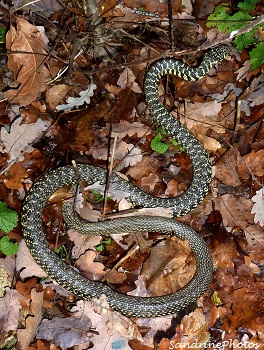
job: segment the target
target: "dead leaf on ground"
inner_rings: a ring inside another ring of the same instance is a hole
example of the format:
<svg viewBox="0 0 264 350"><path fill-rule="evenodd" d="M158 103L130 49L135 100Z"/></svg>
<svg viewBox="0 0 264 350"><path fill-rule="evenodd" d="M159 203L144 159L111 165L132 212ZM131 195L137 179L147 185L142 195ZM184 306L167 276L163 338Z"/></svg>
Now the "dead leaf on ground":
<svg viewBox="0 0 264 350"><path fill-rule="evenodd" d="M1 139L3 146L0 150L9 154L9 162L16 160L23 160L24 156L23 155L25 151L31 153L34 149L31 144L39 138L47 130L50 125L50 121L38 119L35 123L28 124L22 123L23 119L22 117L17 117L13 122L9 133L3 126L1 129Z"/></svg>
<svg viewBox="0 0 264 350"><path fill-rule="evenodd" d="M88 251L81 255L79 259L76 262L76 266L79 270L81 274L90 280L97 281L95 280L100 280L107 274L107 270L106 270L104 265L100 262L98 262L94 261L96 257L96 252L92 251L93 250L88 250Z"/></svg>
<svg viewBox="0 0 264 350"><path fill-rule="evenodd" d="M91 341L94 345L94 350L111 350L112 345L117 346L119 340L123 340L124 344L127 344L128 339L134 337L142 340L142 338L136 324L129 319L115 312L109 311L105 311L101 314L95 313L90 301L78 301L76 306L72 307L72 311L76 317L80 317L85 314L93 320L93 326L97 332L93 332L91 337ZM128 350L131 348L127 347L124 349Z"/></svg>
<svg viewBox="0 0 264 350"><path fill-rule="evenodd" d="M43 305L43 292L38 292L37 293L35 289L32 289L31 294L31 313L33 314L26 318L26 328L24 329L18 329L17 333L19 349L24 350L28 350L28 347L30 343L31 343L35 336L37 328L40 323L42 319L42 312L41 312Z"/></svg>
<svg viewBox="0 0 264 350"><path fill-rule="evenodd" d="M41 34L36 27L23 18L16 17L17 29L16 29L11 25L10 29L7 33L6 42L7 49L15 53L8 54L8 67L13 70L14 76L16 81L20 86L16 89L9 90L5 92L5 95L9 101L20 104L25 105L29 104L37 99L38 95L46 89L45 79L49 76L49 72L44 64L47 53L45 50L45 43Z"/></svg>
<svg viewBox="0 0 264 350"><path fill-rule="evenodd" d="M249 168L252 173L257 177L262 178L264 174L264 151L263 149L258 151L257 152L253 150L248 154L244 156L243 155L243 160L239 158L238 159L238 174L244 181L252 176L248 169Z"/></svg>
<svg viewBox="0 0 264 350"><path fill-rule="evenodd" d="M263 246L264 248L263 229L259 224L254 224L254 216L251 212L253 205L252 199L242 198L229 194L225 195L219 196L215 199L215 207L221 212L223 219L224 226L231 228L238 226L244 231L247 241L247 251L253 255L255 260L262 264L264 261Z"/></svg>
<svg viewBox="0 0 264 350"><path fill-rule="evenodd" d="M34 260L29 251L24 240L21 240L19 244L19 249L17 254L16 265L16 270L19 271L21 270L20 274L21 278L25 278L34 276L39 277L44 277L48 276L46 274L39 266Z"/></svg>
<svg viewBox="0 0 264 350"><path fill-rule="evenodd" d="M192 259L188 248L188 244L186 241L182 241L175 239L166 239L153 247L150 256L143 266L142 275L145 276L147 283L147 287L155 296L172 293L186 285L194 274L195 268L195 259ZM188 262L185 261L188 257Z"/></svg>
<svg viewBox="0 0 264 350"><path fill-rule="evenodd" d="M16 290L11 290L8 288L6 288L6 292L4 297L0 298L0 321L1 325L0 332L0 339L1 339L10 331L16 331L20 320L20 311L21 307L20 300L21 298L23 301L23 296Z"/></svg>
<svg viewBox="0 0 264 350"><path fill-rule="evenodd" d="M225 152L217 162L215 166L215 177L223 183L230 186L234 187L242 185L241 184L237 168L237 156L234 151L233 149L230 149Z"/></svg>
<svg viewBox="0 0 264 350"><path fill-rule="evenodd" d="M167 350L171 349L176 348L192 349L194 347L203 348L203 344L206 344L210 339L210 334L206 327L206 321L201 309L196 309L195 311L184 317L180 325L176 326L176 335L169 340L165 338L160 341L159 346L159 350ZM194 345L197 344L197 346Z"/></svg>
<svg viewBox="0 0 264 350"><path fill-rule="evenodd" d="M90 342L88 334L92 325L90 318L84 315L79 318L74 317L74 316L66 318L54 317L50 320L44 318L38 327L36 335L37 339L45 339L49 341L54 341L56 345L64 349L77 345L85 344L88 348Z"/></svg>

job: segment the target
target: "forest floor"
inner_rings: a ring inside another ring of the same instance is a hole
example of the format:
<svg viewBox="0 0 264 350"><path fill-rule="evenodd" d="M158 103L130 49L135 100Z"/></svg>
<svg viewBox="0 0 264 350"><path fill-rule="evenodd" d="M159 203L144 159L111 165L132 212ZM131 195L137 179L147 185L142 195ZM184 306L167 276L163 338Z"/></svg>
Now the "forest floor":
<svg viewBox="0 0 264 350"><path fill-rule="evenodd" d="M173 22L168 21L168 5L156 0L123 1L105 0L88 9L84 3L49 0L33 3L19 0L11 4L2 4L2 25L7 28L6 39L1 45L0 159L1 165L0 199L19 215L25 197L32 184L48 171L72 162L92 164L106 168L111 160L113 169L135 185L154 196L176 197L187 189L192 180L192 163L182 147L156 127L148 110L144 96L144 76L152 63L169 55L195 67L202 61L204 54L201 49L220 44L224 34L205 27L205 19L215 7L202 0L184 4L175 0L171 9ZM0 254L0 349L38 349L149 350L153 349L166 350L179 348L264 349L264 236L264 206L262 182L264 178L264 89L263 66L254 70L250 69L248 52L231 48L230 54L199 81L190 82L171 75L160 80L159 91L162 101L175 118L179 119L202 144L208 153L213 167L213 178L210 192L198 208L178 219L195 229L205 240L211 252L215 269L213 281L195 305L173 315L148 319L128 318L111 309L102 301L98 307L94 301L80 300L50 280L33 259L24 242L20 222L7 235L19 246L17 254ZM99 236L85 238L73 230L68 231L60 212L65 191L55 193L43 213L44 230L48 241L61 258L92 280L105 280L123 293L141 296L171 293L187 284L195 270L195 260L186 243L174 238L165 239L157 233L112 236L110 240ZM94 210L85 207L82 214L88 219L131 208L119 190L110 188L104 202L101 185L97 183L85 193ZM6 232L0 230L0 237L7 236ZM160 209L151 215L161 215ZM4 220L0 212L0 223Z"/></svg>

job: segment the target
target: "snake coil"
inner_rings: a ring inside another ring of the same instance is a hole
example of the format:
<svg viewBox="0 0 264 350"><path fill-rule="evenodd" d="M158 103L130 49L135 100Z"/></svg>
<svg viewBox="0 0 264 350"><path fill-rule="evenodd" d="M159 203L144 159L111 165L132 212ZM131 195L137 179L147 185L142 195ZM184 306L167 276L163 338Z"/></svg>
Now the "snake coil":
<svg viewBox="0 0 264 350"><path fill-rule="evenodd" d="M33 185L25 199L21 214L21 222L25 241L34 259L53 280L80 298L89 299L93 297L99 298L102 294L106 295L108 303L115 309L128 316L143 317L154 317L174 313L186 307L195 302L208 286L212 278L213 269L211 254L203 239L191 228L172 219L157 217L141 216L117 219L106 222L84 224L71 215L66 215L66 220L69 225L83 231L88 235L97 234L108 235L112 233L129 232L160 232L164 234L176 236L182 240L187 239L190 246L196 257L196 270L194 276L186 286L174 293L158 297L136 297L122 294L115 291L101 282L94 282L87 280L70 267L61 261L46 241L42 225L42 212L49 197L58 189L67 185L76 185L78 181L73 167L65 166L49 172ZM155 121L160 126L183 146L191 158L193 169L193 179L187 190L181 195L175 198L162 198L152 197L113 173L110 183L116 183L119 188L129 193L128 199L139 207L162 207L171 208L175 217L183 215L193 209L203 200L207 193L211 182L211 166L207 155L203 147L187 129L169 113L159 100L158 89L158 83L161 77L167 73L176 75L187 80L195 80L203 78L211 68L225 57L229 51L226 46L221 46L208 52L200 66L196 68L190 68L181 62L171 59L166 59L159 61L152 66L147 73L145 81L145 94L147 103ZM99 181L105 184L106 176L106 170L91 165L79 164L78 168L80 178L90 184Z"/></svg>

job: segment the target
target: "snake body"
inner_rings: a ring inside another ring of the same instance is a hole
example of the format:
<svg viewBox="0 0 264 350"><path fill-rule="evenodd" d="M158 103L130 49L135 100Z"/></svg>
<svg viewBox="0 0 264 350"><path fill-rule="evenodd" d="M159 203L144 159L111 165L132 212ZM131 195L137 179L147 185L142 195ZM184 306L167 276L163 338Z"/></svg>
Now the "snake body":
<svg viewBox="0 0 264 350"><path fill-rule="evenodd" d="M212 278L213 268L210 252L202 238L193 230L189 227L172 219L157 217L141 216L117 219L105 222L84 224L77 218L72 215L66 215L66 220L69 225L88 235L99 234L107 236L112 233L129 232L160 232L164 234L176 236L182 240L187 239L190 246L196 257L196 270L194 276L186 286L174 293L158 297L143 298L126 295L117 292L101 282L94 282L87 280L59 259L46 241L42 225L42 212L49 197L58 189L67 185L77 185L78 181L73 166L65 166L46 173L40 180L33 184L24 201L21 214L21 222L25 241L34 259L52 279L74 294L84 299L99 298L102 294L106 295L108 303L115 309L128 316L143 317L153 317L173 313L186 307L197 300L208 286ZM166 59L159 61L151 67L147 73L145 81L145 96L150 110L154 118L159 125L182 145L190 156L193 166L193 177L192 182L186 191L181 195L175 198L158 198L147 194L115 174L112 175L111 182L129 194L128 200L139 207L162 207L171 208L174 216L182 216L197 206L203 199L207 193L211 182L211 166L205 150L189 131L176 120L172 116L160 102L158 94L158 83L161 77L167 73L173 74L189 80L201 79L211 68L229 53L226 45L212 50L206 54L202 63L198 68L191 68L180 62L172 59ZM95 166L79 163L78 168L80 179L85 181L89 184L99 181L105 183L107 174L105 170Z"/></svg>

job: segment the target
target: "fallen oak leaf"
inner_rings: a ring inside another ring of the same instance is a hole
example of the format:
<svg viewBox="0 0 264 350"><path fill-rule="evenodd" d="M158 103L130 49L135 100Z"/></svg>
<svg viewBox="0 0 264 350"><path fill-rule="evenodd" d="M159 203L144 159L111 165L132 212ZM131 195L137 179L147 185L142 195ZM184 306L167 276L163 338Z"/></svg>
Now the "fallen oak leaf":
<svg viewBox="0 0 264 350"><path fill-rule="evenodd" d="M255 203L251 211L252 214L255 214L254 218L254 222L256 223L259 222L260 226L263 227L264 225L264 203L263 188L259 189L261 190L256 191L256 196L255 194L252 198L252 201Z"/></svg>
<svg viewBox="0 0 264 350"><path fill-rule="evenodd" d="M134 74L130 68L125 68L123 72L121 73L119 78L117 82L117 85L121 87L121 89L124 89L128 87L132 89L134 92L138 93L142 93L142 91L138 84L135 82L136 78Z"/></svg>
<svg viewBox="0 0 264 350"><path fill-rule="evenodd" d="M21 166L21 162L19 162L11 165L8 172L7 177L4 181L5 185L10 189L16 189L18 190L23 188L23 185L24 179L28 177L27 170Z"/></svg>
<svg viewBox="0 0 264 350"><path fill-rule="evenodd" d="M42 278L47 276L46 274L38 265L34 260L31 255L28 249L24 240L21 240L19 244L19 249L17 254L16 265L16 271L20 271L21 270L20 274L21 278L25 278L29 277L34 276Z"/></svg>
<svg viewBox="0 0 264 350"><path fill-rule="evenodd" d="M81 256L76 262L75 266L78 268L82 275L91 280L99 280L107 274L107 271L102 263L94 261L96 257L96 252L90 250L81 255Z"/></svg>
<svg viewBox="0 0 264 350"><path fill-rule="evenodd" d="M120 349L120 347L114 347L115 342L117 338L125 341L134 337L141 339L142 338L138 329L136 323L121 315L119 313L110 311L104 295L102 295L100 299L95 301L92 303L89 301L82 301L84 300L77 301L76 305L71 309L73 315L78 318L84 316L89 317L92 321L93 328L98 332L93 332L91 340L94 346L92 350L107 350L111 348ZM128 350L133 350L126 346L121 349ZM95 307L98 313L94 311Z"/></svg>
<svg viewBox="0 0 264 350"><path fill-rule="evenodd" d="M10 133L2 126L0 133L0 137L3 145L3 148L0 144L0 152L5 152L9 154L9 163L14 160L24 160L23 154L26 148L26 152L32 152L34 149L30 144L37 139L41 134L47 130L50 125L50 122L39 119L34 123L26 124L21 124L23 117L19 117L14 120L11 126Z"/></svg>
<svg viewBox="0 0 264 350"><path fill-rule="evenodd" d="M11 52L8 56L8 68L12 70L14 74L15 80L20 85L18 89L10 89L4 93L7 99L11 102L23 105L27 105L36 100L39 94L46 90L45 80L49 75L49 71L44 65L44 60L47 53L44 48L45 44L41 34L37 28L26 20L18 17L16 18L17 30L11 25L10 29L7 33L6 38L6 43L7 51Z"/></svg>
<svg viewBox="0 0 264 350"><path fill-rule="evenodd" d="M0 298L0 313L1 317L0 322L1 322L0 335L0 339L2 339L9 331L17 329L20 317L20 310L22 307L20 302L20 298L22 301L23 297L17 290L11 290L7 287L5 291L5 296L2 298Z"/></svg>
<svg viewBox="0 0 264 350"><path fill-rule="evenodd" d="M56 346L63 348L69 348L75 345L78 345L89 342L89 338L88 333L92 325L90 318L83 314L79 319L73 316L66 318L54 317L50 320L46 319L43 319L39 326L37 330L36 338L55 342ZM87 348L89 345L87 343Z"/></svg>
<svg viewBox="0 0 264 350"><path fill-rule="evenodd" d="M33 317L27 317L26 322L26 328L24 329L18 329L17 332L18 342L20 349L28 349L28 347L32 340L33 340L36 333L36 330L42 319L42 312L41 312L43 304L43 298L44 292L38 292L37 293L35 289L32 289L31 294L31 313L35 316Z"/></svg>
<svg viewBox="0 0 264 350"><path fill-rule="evenodd" d="M90 103L90 96L91 98L94 94L94 90L96 89L96 85L91 82L87 89L80 92L79 95L81 96L77 97L68 97L67 101L66 99L66 104L61 104L56 107L56 110L59 111L68 111L78 107L82 106L86 103L88 106Z"/></svg>
<svg viewBox="0 0 264 350"><path fill-rule="evenodd" d="M241 179L245 180L249 179L252 175L252 172L255 176L259 177L263 177L264 173L264 150L260 149L259 151L252 150L251 152L242 157L242 159L238 159L237 167L240 178Z"/></svg>
<svg viewBox="0 0 264 350"><path fill-rule="evenodd" d="M55 110L56 108L63 99L69 92L71 89L71 87L67 85L63 84L57 84L59 85L55 85L49 88L46 93L46 100L48 104L50 109Z"/></svg>

